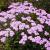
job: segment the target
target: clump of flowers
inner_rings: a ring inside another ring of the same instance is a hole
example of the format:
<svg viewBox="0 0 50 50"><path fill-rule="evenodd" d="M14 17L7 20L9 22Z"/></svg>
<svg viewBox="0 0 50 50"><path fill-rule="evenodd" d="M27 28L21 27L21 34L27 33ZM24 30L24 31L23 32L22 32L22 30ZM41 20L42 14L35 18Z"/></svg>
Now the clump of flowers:
<svg viewBox="0 0 50 50"><path fill-rule="evenodd" d="M44 48L45 46L46 50L50 50L50 30L49 33L46 29L45 31L45 26L46 24L49 28L50 26L50 14L48 14L45 10L41 9L37 9L36 7L33 7L32 3L27 2L29 1L24 1L24 3L19 2L15 3L13 3L7 8L10 9L5 12L4 11L0 12L0 25L1 23L0 27L1 25L0 30L0 34L1 38L0 39L2 43L3 41L3 44L6 40L6 38L10 36L11 37L12 37L16 34L14 33L20 31L20 33L22 37L19 41L19 44L23 44L24 45L25 44L27 40L29 40L34 43L36 43L40 45L44 44ZM35 23L37 22L31 18L33 17L29 16L30 13L35 14L37 16L36 19L38 22L39 20L39 23ZM26 16L21 16L19 20L15 19L17 18L17 15L22 14L22 13L28 15ZM42 33L44 37L41 37L41 35ZM45 37L49 36L48 39ZM20 19L21 19L21 20L20 21ZM3 27L2 28L2 26L3 26ZM34 36L33 37L33 35L34 35Z"/></svg>

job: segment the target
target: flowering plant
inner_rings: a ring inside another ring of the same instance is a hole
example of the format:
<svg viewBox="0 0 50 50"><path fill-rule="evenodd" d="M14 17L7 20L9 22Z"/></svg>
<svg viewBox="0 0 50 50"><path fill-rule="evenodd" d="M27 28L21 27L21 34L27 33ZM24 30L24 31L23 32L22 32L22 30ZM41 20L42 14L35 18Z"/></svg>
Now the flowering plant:
<svg viewBox="0 0 50 50"><path fill-rule="evenodd" d="M24 3L20 2L13 3L9 6L8 7L9 10L5 11L1 11L0 14L0 41L3 45L4 43L5 49L5 50L9 49L7 50L17 50L15 49L21 50L25 50L23 49L27 50L26 46L27 48L28 46L28 50L29 50L30 47L31 50L35 49L42 50L50 50L50 30L49 32L50 28L50 14L45 11L46 10L36 8L36 7L32 5L33 4L27 1L22 2ZM23 47L24 46L26 47ZM24 48L21 48L22 47ZM42 48L39 48L40 47Z"/></svg>

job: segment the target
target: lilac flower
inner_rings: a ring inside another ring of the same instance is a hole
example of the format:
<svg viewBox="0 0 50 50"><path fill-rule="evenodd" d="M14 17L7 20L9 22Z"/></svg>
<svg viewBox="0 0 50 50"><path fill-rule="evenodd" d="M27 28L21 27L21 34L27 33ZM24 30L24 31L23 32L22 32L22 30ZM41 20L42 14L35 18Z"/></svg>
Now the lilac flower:
<svg viewBox="0 0 50 50"><path fill-rule="evenodd" d="M13 9L7 11L7 13L15 14L16 13L16 9L11 8Z"/></svg>
<svg viewBox="0 0 50 50"><path fill-rule="evenodd" d="M11 14L7 14L7 15L3 17L7 19L9 18L10 19L15 18L15 15Z"/></svg>
<svg viewBox="0 0 50 50"><path fill-rule="evenodd" d="M10 27L13 27L14 30L18 31L18 27L21 22L19 21L15 21L11 23L10 22Z"/></svg>
<svg viewBox="0 0 50 50"><path fill-rule="evenodd" d="M34 23L35 23L35 21L31 19L29 22Z"/></svg>
<svg viewBox="0 0 50 50"><path fill-rule="evenodd" d="M5 16L7 15L7 13L3 11L0 13L0 15Z"/></svg>
<svg viewBox="0 0 50 50"><path fill-rule="evenodd" d="M23 31L21 34L23 37L25 35Z"/></svg>
<svg viewBox="0 0 50 50"><path fill-rule="evenodd" d="M47 14L45 10L41 10L41 15L46 15Z"/></svg>
<svg viewBox="0 0 50 50"><path fill-rule="evenodd" d="M40 46L41 45L47 42L48 40L44 38L41 38L43 39L39 41Z"/></svg>
<svg viewBox="0 0 50 50"><path fill-rule="evenodd" d="M32 30L30 29L27 30L28 34L32 34Z"/></svg>
<svg viewBox="0 0 50 50"><path fill-rule="evenodd" d="M50 47L50 42L47 42L45 45L45 47Z"/></svg>
<svg viewBox="0 0 50 50"><path fill-rule="evenodd" d="M25 18L27 19L25 20L30 21L31 19L31 17L29 16Z"/></svg>
<svg viewBox="0 0 50 50"><path fill-rule="evenodd" d="M47 47L46 50L50 50L50 47Z"/></svg>
<svg viewBox="0 0 50 50"><path fill-rule="evenodd" d="M29 25L25 25L25 28L28 29L30 28Z"/></svg>
<svg viewBox="0 0 50 50"><path fill-rule="evenodd" d="M42 25L45 21L45 19L44 18L37 17L37 18L40 22Z"/></svg>
<svg viewBox="0 0 50 50"><path fill-rule="evenodd" d="M34 23L31 23L31 26L36 26L36 25L35 21Z"/></svg>
<svg viewBox="0 0 50 50"><path fill-rule="evenodd" d="M50 19L46 19L45 23L49 25L47 26L50 26Z"/></svg>
<svg viewBox="0 0 50 50"><path fill-rule="evenodd" d="M24 42L22 38L19 42L19 44L23 44L24 46L25 42L25 40Z"/></svg>
<svg viewBox="0 0 50 50"><path fill-rule="evenodd" d="M7 20L5 18L1 17L0 18L0 22L6 22Z"/></svg>
<svg viewBox="0 0 50 50"><path fill-rule="evenodd" d="M31 40L34 38L32 36L28 36L28 39Z"/></svg>
<svg viewBox="0 0 50 50"><path fill-rule="evenodd" d="M47 14L47 17L50 18L50 14Z"/></svg>
<svg viewBox="0 0 50 50"><path fill-rule="evenodd" d="M22 40L23 38L25 42L27 40L27 36L26 33L23 37L22 35Z"/></svg>
<svg viewBox="0 0 50 50"><path fill-rule="evenodd" d="M41 32L43 31L44 26L40 24L38 24L37 27L38 31Z"/></svg>
<svg viewBox="0 0 50 50"><path fill-rule="evenodd" d="M13 37L15 33L14 34L14 30L13 32L10 28L5 29L10 32L9 33L8 35L11 37Z"/></svg>
<svg viewBox="0 0 50 50"><path fill-rule="evenodd" d="M8 37L8 31L0 31L0 36L4 36L3 35Z"/></svg>
<svg viewBox="0 0 50 50"><path fill-rule="evenodd" d="M0 40L2 40L0 41L4 43L6 41L6 37L2 37Z"/></svg>
<svg viewBox="0 0 50 50"><path fill-rule="evenodd" d="M23 30L25 27L25 23L21 23L19 26L19 30Z"/></svg>
<svg viewBox="0 0 50 50"><path fill-rule="evenodd" d="M38 43L40 43L38 42L42 39L40 38L42 37L38 36L36 37L35 38L35 42Z"/></svg>
<svg viewBox="0 0 50 50"><path fill-rule="evenodd" d="M11 21L12 22L16 21L15 17L14 19L13 17Z"/></svg>
<svg viewBox="0 0 50 50"><path fill-rule="evenodd" d="M39 16L42 18L46 20L47 18L47 16Z"/></svg>
<svg viewBox="0 0 50 50"><path fill-rule="evenodd" d="M33 34L36 36L40 34L36 31L33 31Z"/></svg>
<svg viewBox="0 0 50 50"><path fill-rule="evenodd" d="M45 32L44 34L46 35L46 36L50 34L46 31Z"/></svg>
<svg viewBox="0 0 50 50"><path fill-rule="evenodd" d="M10 37L13 37L15 33L11 30L10 31Z"/></svg>
<svg viewBox="0 0 50 50"><path fill-rule="evenodd" d="M25 35L27 34L23 35L21 41L20 39L19 44L25 44L25 43L27 40L27 35Z"/></svg>
<svg viewBox="0 0 50 50"><path fill-rule="evenodd" d="M31 32L37 31L37 27L35 26L34 26L29 29L33 31Z"/></svg>
<svg viewBox="0 0 50 50"><path fill-rule="evenodd" d="M23 21L27 19L25 17L21 17L21 18Z"/></svg>
<svg viewBox="0 0 50 50"><path fill-rule="evenodd" d="M36 42L34 37L33 39L32 37L32 42Z"/></svg>

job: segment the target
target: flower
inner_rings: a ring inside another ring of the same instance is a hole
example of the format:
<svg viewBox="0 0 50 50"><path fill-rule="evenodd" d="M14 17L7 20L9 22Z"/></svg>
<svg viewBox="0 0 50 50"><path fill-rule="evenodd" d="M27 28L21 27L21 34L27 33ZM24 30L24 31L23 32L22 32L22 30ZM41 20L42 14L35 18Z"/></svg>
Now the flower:
<svg viewBox="0 0 50 50"><path fill-rule="evenodd" d="M25 35L23 31L21 34L23 37Z"/></svg>
<svg viewBox="0 0 50 50"><path fill-rule="evenodd" d="M30 28L29 25L25 25L25 28L28 29Z"/></svg>
<svg viewBox="0 0 50 50"><path fill-rule="evenodd" d="M5 18L1 17L0 18L0 22L6 22L7 20Z"/></svg>
<svg viewBox="0 0 50 50"><path fill-rule="evenodd" d="M3 17L7 19L9 18L10 19L15 18L15 15L11 14L7 14L7 15Z"/></svg>
<svg viewBox="0 0 50 50"><path fill-rule="evenodd" d="M43 30L44 26L40 24L37 24L37 28L39 32L43 32Z"/></svg>
<svg viewBox="0 0 50 50"><path fill-rule="evenodd" d="M47 47L46 50L50 50L50 47Z"/></svg>
<svg viewBox="0 0 50 50"><path fill-rule="evenodd" d="M28 36L28 39L31 40L34 38L32 36Z"/></svg>
<svg viewBox="0 0 50 50"><path fill-rule="evenodd" d="M40 43L38 42L42 39L41 38L40 36L36 36L35 38L35 42L38 43Z"/></svg>
<svg viewBox="0 0 50 50"><path fill-rule="evenodd" d="M32 30L30 29L27 30L28 34L32 34Z"/></svg>
<svg viewBox="0 0 50 50"><path fill-rule="evenodd" d="M45 45L45 47L50 47L50 42L48 41Z"/></svg>
<svg viewBox="0 0 50 50"><path fill-rule="evenodd" d="M10 28L11 26L14 30L18 31L18 27L21 22L19 21L14 21L10 23Z"/></svg>
<svg viewBox="0 0 50 50"><path fill-rule="evenodd" d="M19 30L23 30L25 27L25 23L21 23L19 26Z"/></svg>
<svg viewBox="0 0 50 50"><path fill-rule="evenodd" d="M45 23L45 19L43 18L37 17L37 19L41 22L39 23L44 24Z"/></svg>
<svg viewBox="0 0 50 50"><path fill-rule="evenodd" d="M34 21L32 24L31 22L31 26L36 26L36 23Z"/></svg>
<svg viewBox="0 0 50 50"><path fill-rule="evenodd" d="M45 32L44 34L46 35L46 36L50 34L46 31Z"/></svg>
<svg viewBox="0 0 50 50"><path fill-rule="evenodd" d="M30 21L31 19L31 17L29 16L25 18L27 19L25 20Z"/></svg>
<svg viewBox="0 0 50 50"><path fill-rule="evenodd" d="M47 14L47 17L50 18L50 14Z"/></svg>
<svg viewBox="0 0 50 50"><path fill-rule="evenodd" d="M0 41L4 43L6 41L6 37L2 37L0 40L2 40Z"/></svg>
<svg viewBox="0 0 50 50"><path fill-rule="evenodd" d="M25 17L21 17L21 18L23 21L27 19Z"/></svg>
<svg viewBox="0 0 50 50"><path fill-rule="evenodd" d="M12 37L13 37L15 33L9 28L8 28L5 30L9 31L9 36Z"/></svg>

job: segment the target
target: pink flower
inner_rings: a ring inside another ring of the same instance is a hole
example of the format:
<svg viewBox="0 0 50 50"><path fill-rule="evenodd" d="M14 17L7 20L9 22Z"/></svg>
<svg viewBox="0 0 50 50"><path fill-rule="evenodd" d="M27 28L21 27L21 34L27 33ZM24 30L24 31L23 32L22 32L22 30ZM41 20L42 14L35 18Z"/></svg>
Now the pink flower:
<svg viewBox="0 0 50 50"><path fill-rule="evenodd" d="M31 26L36 26L36 25L35 21L34 23L31 23Z"/></svg>
<svg viewBox="0 0 50 50"><path fill-rule="evenodd" d="M47 17L50 18L50 14L47 14Z"/></svg>
<svg viewBox="0 0 50 50"><path fill-rule="evenodd" d="M48 41L45 45L45 47L50 47L50 42Z"/></svg>
<svg viewBox="0 0 50 50"><path fill-rule="evenodd" d="M24 46L25 42L25 40L24 42L22 38L19 42L19 44L23 44Z"/></svg>
<svg viewBox="0 0 50 50"><path fill-rule="evenodd" d="M42 25L45 21L45 19L43 18L38 18L40 17L36 18L39 20Z"/></svg>
<svg viewBox="0 0 50 50"><path fill-rule="evenodd" d="M15 33L14 34L14 30L13 32L10 28L5 29L10 32L9 33L8 35L11 37L13 37Z"/></svg>
<svg viewBox="0 0 50 50"><path fill-rule="evenodd" d="M25 35L23 31L21 34L23 37Z"/></svg>
<svg viewBox="0 0 50 50"><path fill-rule="evenodd" d="M0 40L2 40L0 41L4 43L6 41L6 37L2 37Z"/></svg>
<svg viewBox="0 0 50 50"><path fill-rule="evenodd" d="M36 36L35 39L36 43L40 43L38 42L42 39L41 38L40 36Z"/></svg>
<svg viewBox="0 0 50 50"><path fill-rule="evenodd" d="M10 37L13 37L15 33L11 30L10 33Z"/></svg>
<svg viewBox="0 0 50 50"><path fill-rule="evenodd" d="M40 46L41 45L47 42L48 40L44 38L43 39L39 41Z"/></svg>
<svg viewBox="0 0 50 50"><path fill-rule="evenodd" d="M34 38L32 36L28 36L28 39L31 40Z"/></svg>
<svg viewBox="0 0 50 50"><path fill-rule="evenodd" d="M25 23L21 23L19 26L19 30L23 30L25 27Z"/></svg>
<svg viewBox="0 0 50 50"><path fill-rule="evenodd" d="M23 21L27 19L25 17L21 17L21 18Z"/></svg>
<svg viewBox="0 0 50 50"><path fill-rule="evenodd" d="M6 22L7 20L5 18L1 17L0 18L0 22Z"/></svg>
<svg viewBox="0 0 50 50"><path fill-rule="evenodd" d="M34 37L33 39L32 37L32 42L36 42Z"/></svg>
<svg viewBox="0 0 50 50"><path fill-rule="evenodd" d="M46 35L46 36L50 34L46 31L45 32L44 34Z"/></svg>
<svg viewBox="0 0 50 50"><path fill-rule="evenodd" d="M0 36L4 36L3 35L8 37L8 31L0 31Z"/></svg>
<svg viewBox="0 0 50 50"><path fill-rule="evenodd" d="M3 17L7 19L9 18L10 19L15 18L15 15L11 14L7 14L7 15Z"/></svg>
<svg viewBox="0 0 50 50"><path fill-rule="evenodd" d="M50 47L47 47L46 50L50 50Z"/></svg>
<svg viewBox="0 0 50 50"><path fill-rule="evenodd" d="M42 32L44 27L43 25L39 24L37 24L37 28L39 32Z"/></svg>
<svg viewBox="0 0 50 50"><path fill-rule="evenodd" d="M27 30L28 34L32 34L33 31L30 29Z"/></svg>
<svg viewBox="0 0 50 50"><path fill-rule="evenodd" d="M7 13L3 11L0 13L0 15L5 16L7 15Z"/></svg>
<svg viewBox="0 0 50 50"><path fill-rule="evenodd" d="M35 21L33 20L31 20L28 22L35 23Z"/></svg>
<svg viewBox="0 0 50 50"><path fill-rule="evenodd" d="M50 19L46 19L45 23L49 25L47 26L50 26Z"/></svg>
<svg viewBox="0 0 50 50"><path fill-rule="evenodd" d="M45 10L41 10L41 15L46 15L47 14Z"/></svg>
<svg viewBox="0 0 50 50"><path fill-rule="evenodd" d="M30 21L31 19L31 17L29 16L25 18L27 19L25 20Z"/></svg>
<svg viewBox="0 0 50 50"><path fill-rule="evenodd" d="M25 25L25 28L28 29L30 28L29 25Z"/></svg>
<svg viewBox="0 0 50 50"><path fill-rule="evenodd" d="M33 34L36 36L40 34L36 31L33 31Z"/></svg>
<svg viewBox="0 0 50 50"><path fill-rule="evenodd" d="M27 36L26 33L23 37L22 35L22 38L25 42L27 40Z"/></svg>
<svg viewBox="0 0 50 50"><path fill-rule="evenodd" d="M21 22L19 21L14 21L10 23L10 28L11 26L14 30L18 31L18 27Z"/></svg>
<svg viewBox="0 0 50 50"><path fill-rule="evenodd" d="M16 9L13 8L9 10L8 9L7 13L15 14L16 10Z"/></svg>
<svg viewBox="0 0 50 50"><path fill-rule="evenodd" d="M9 36L9 31L4 31L4 36L7 37Z"/></svg>
<svg viewBox="0 0 50 50"><path fill-rule="evenodd" d="M29 29L33 32L37 30L37 28L38 27L34 26Z"/></svg>

